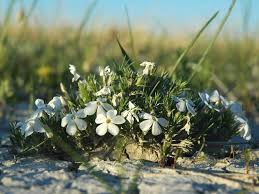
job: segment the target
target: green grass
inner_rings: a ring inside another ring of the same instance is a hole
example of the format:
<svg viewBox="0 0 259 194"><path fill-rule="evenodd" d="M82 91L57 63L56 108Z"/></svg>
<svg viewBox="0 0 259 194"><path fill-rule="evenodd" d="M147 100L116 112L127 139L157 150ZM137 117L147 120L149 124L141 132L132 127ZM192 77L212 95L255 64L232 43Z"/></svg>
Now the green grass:
<svg viewBox="0 0 259 194"><path fill-rule="evenodd" d="M23 24L13 23L10 18L14 15L13 6L16 1L10 1L7 13L2 24L0 26L1 33L0 56L0 70L1 74L0 93L0 99L1 103L8 103L24 101L28 101L36 97L40 97L49 98L59 92L59 84L67 75L67 65L71 63L77 66L81 72L88 73L96 70L96 64L101 65L111 64L115 61L119 62L123 60L116 39L117 36L123 46L129 53L129 55L138 61L146 60L153 61L161 65L163 69L170 72L174 72L177 78L188 79L195 68L196 75L192 80L192 87L202 91L205 88L216 88L233 98L234 97L243 102L247 111L252 112L258 110L258 101L259 89L258 66L259 58L256 34L252 35L246 34L240 37L234 37L226 32L220 35L218 40L206 55L206 60L202 60L202 68L192 64L198 64L200 59L213 36L207 34L200 36L198 41L191 41L195 36L187 33L183 41L182 35L172 37L167 34L153 34L149 32L139 30L138 26L131 26L130 21L130 16L126 8L128 28L119 28L112 27L103 31L91 30L91 26L88 25L88 21L95 6L96 1L87 9L84 17L78 28L73 27L57 26L52 28L45 28L41 26L31 25L27 22L30 18L32 13L37 7L37 1L33 1L28 13L24 13ZM212 16L211 20L215 17L217 13Z"/></svg>

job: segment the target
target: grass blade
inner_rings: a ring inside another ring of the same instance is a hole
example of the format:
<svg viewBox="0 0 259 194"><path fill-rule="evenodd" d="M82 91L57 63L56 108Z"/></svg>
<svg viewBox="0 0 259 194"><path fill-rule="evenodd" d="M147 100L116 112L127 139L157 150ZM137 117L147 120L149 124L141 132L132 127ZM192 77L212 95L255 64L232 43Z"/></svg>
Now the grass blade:
<svg viewBox="0 0 259 194"><path fill-rule="evenodd" d="M172 74L174 73L177 67L181 62L186 55L187 55L190 50L194 45L200 36L210 23L215 19L219 12L218 10L217 12L215 12L212 16L199 31L187 47L181 55L177 60L172 70Z"/></svg>
<svg viewBox="0 0 259 194"><path fill-rule="evenodd" d="M79 41L80 39L84 28L88 22L92 14L92 13L96 6L98 1L96 0L94 0L89 6L86 11L85 14L85 15L79 26L76 36L76 40Z"/></svg>
<svg viewBox="0 0 259 194"><path fill-rule="evenodd" d="M132 30L130 19L127 7L125 5L125 10L127 18L127 22L129 34L130 40L130 44L133 56L133 58L137 59L136 58L136 56L134 44L134 40Z"/></svg>
<svg viewBox="0 0 259 194"><path fill-rule="evenodd" d="M7 10L4 20L2 27L3 25L3 29L2 29L0 37L1 42L2 44L4 40L8 29L8 27L10 20L11 17L14 9L14 7L16 0L11 0L9 4Z"/></svg>
<svg viewBox="0 0 259 194"><path fill-rule="evenodd" d="M116 40L119 46L123 56L124 56L125 61L127 65L129 65L132 70L135 71L135 69L133 65L133 61L129 56L126 51L121 44L117 36L116 39Z"/></svg>
<svg viewBox="0 0 259 194"><path fill-rule="evenodd" d="M29 9L28 14L26 14L24 21L24 26L26 26L28 22L28 21L32 14L35 9L38 2L38 0L34 0L31 5Z"/></svg>
<svg viewBox="0 0 259 194"><path fill-rule="evenodd" d="M213 46L218 36L222 30L227 20L231 13L236 2L236 0L232 0L232 2L229 8L227 13L220 24L220 25L215 34L212 40L204 52L202 56L197 65L197 67L200 67L205 60L208 55L209 52ZM188 80L189 83L192 80L196 73L198 68L195 68L192 73Z"/></svg>

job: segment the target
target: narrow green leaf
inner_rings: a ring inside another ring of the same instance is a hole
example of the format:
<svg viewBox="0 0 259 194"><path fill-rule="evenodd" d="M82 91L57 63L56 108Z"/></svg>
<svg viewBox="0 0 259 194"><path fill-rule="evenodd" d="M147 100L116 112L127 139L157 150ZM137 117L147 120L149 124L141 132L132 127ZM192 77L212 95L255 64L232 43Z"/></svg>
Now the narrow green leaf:
<svg viewBox="0 0 259 194"><path fill-rule="evenodd" d="M200 67L203 63L208 55L210 50L211 50L218 36L222 30L227 20L231 13L236 2L236 0L232 0L232 2L229 8L227 13L220 24L220 25L217 30L212 40L204 52L202 56L197 65L197 67ZM195 68L192 73L188 80L189 83L192 80L196 73L198 68Z"/></svg>
<svg viewBox="0 0 259 194"><path fill-rule="evenodd" d="M96 6L98 2L99 1L95 0L89 5L90 6L86 9L84 17L79 26L78 30L76 34L76 40L79 41L81 37L84 27L86 26L89 21L94 9L95 9Z"/></svg>
<svg viewBox="0 0 259 194"><path fill-rule="evenodd" d="M135 68L134 68L132 59L130 58L126 51L121 44L117 36L116 39L122 53L122 55L123 55L127 65L129 65L129 67L133 70L131 71L135 71Z"/></svg>
<svg viewBox="0 0 259 194"><path fill-rule="evenodd" d="M134 58L136 58L135 48L134 44L134 40L132 30L130 19L127 7L125 5L125 10L127 18L127 22L129 34L130 40L130 44L132 52Z"/></svg>
<svg viewBox="0 0 259 194"><path fill-rule="evenodd" d="M172 70L172 74L174 73L177 67L181 62L183 59L188 53L194 45L200 36L210 23L215 19L219 12L218 10L217 12L215 12L212 16L199 31L187 47L184 51L180 56L176 62Z"/></svg>
<svg viewBox="0 0 259 194"><path fill-rule="evenodd" d="M0 39L1 43L3 43L7 34L9 24L12 14L14 10L14 6L16 2L16 0L11 0L9 4L8 5L7 11L5 16L4 21L2 26L3 28L0 33Z"/></svg>

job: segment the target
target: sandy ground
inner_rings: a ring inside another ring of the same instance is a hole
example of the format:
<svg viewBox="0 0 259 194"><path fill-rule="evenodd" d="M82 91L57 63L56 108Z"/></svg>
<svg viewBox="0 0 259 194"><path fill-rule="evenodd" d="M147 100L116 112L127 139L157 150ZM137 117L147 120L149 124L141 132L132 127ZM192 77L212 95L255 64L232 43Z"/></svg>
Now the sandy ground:
<svg viewBox="0 0 259 194"><path fill-rule="evenodd" d="M207 158L204 160L197 160L194 162L189 158L179 158L177 169L165 168L159 167L157 163L134 161L126 161L121 163L112 161L105 161L97 159L92 160L91 162L102 181L92 175L86 167L80 166L78 170L71 169L71 163L66 161L62 161L41 156L28 157L15 159L8 151L8 145L1 145L0 150L0 193L7 194L28 194L32 193L43 194L90 193L97 193L99 194L110 193L106 186L107 184L116 191L120 191L120 187L127 191L127 188L134 188L130 193L156 194L159 193L259 193L259 186L253 185L253 180L259 184L255 177L259 175L259 151L254 151L254 154L258 154L256 159L252 165L254 168L250 170L250 175L245 175L244 164L241 159L228 159L218 160L211 158ZM133 178L136 173L138 178L136 187L130 187Z"/></svg>
<svg viewBox="0 0 259 194"><path fill-rule="evenodd" d="M142 163L138 161L129 160L122 163L111 161L106 161L95 159L91 161L91 165L95 165L95 169L98 173L101 180L92 175L87 168L80 166L78 170L71 170L71 163L41 156L21 158L16 159L8 151L9 147L5 137L0 145L0 194L30 194L32 193L43 194L90 193L111 193L107 188L107 184L114 190L121 194L120 189L125 190L129 188L134 188L129 193L157 194L164 193L259 193L259 150L254 150L255 159L251 166L250 175L245 174L244 163L242 159L227 159L218 160L211 158L207 158L194 161L189 158L179 158L177 169L167 168L160 168L157 163L146 162ZM139 175L135 187L129 187L135 174ZM0 135L7 134L5 129L8 127L1 124L0 129ZM18 115L22 118L26 115L23 111ZM25 104L23 108L15 107L15 111L24 109ZM15 118L18 118L16 114Z"/></svg>

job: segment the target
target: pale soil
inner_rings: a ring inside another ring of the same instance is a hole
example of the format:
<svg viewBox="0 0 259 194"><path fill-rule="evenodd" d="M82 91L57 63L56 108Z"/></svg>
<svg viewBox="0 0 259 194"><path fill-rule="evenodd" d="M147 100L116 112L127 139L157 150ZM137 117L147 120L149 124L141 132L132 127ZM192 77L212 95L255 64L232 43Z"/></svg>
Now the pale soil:
<svg viewBox="0 0 259 194"><path fill-rule="evenodd" d="M165 168L159 167L157 163L145 162L142 164L138 161L127 161L122 163L111 161L105 161L97 159L92 160L91 164L95 165L94 169L98 170L101 177L115 190L119 190L121 185L126 189L136 173L136 169L141 165L140 170L137 173L139 177L136 189L130 193L156 194L161 193L255 193L259 193L259 186L253 186L252 181L252 176L245 175L244 164L241 159L228 159L218 160L211 158L201 159L194 162L189 158L179 158L177 169ZM41 156L21 158L15 160L6 147L6 146L0 148L0 193L7 194L27 194L34 193L41 194L91 193L109 193L102 183L88 173L86 167L80 166L77 171L72 171L70 167L71 163L66 161L62 161ZM254 151L257 157L252 166L254 166L250 173L259 176L259 151ZM123 179L122 184L119 182Z"/></svg>
<svg viewBox="0 0 259 194"><path fill-rule="evenodd" d="M253 178L258 185L259 180L255 180L259 175L259 151L254 150L255 160L251 166L250 175L245 175L244 163L242 159L229 159L217 160L213 158L198 159L194 162L189 158L179 158L177 169L165 168L160 168L158 163L144 162L138 173L139 178L135 190L129 193L157 194L164 193L259 193L259 186L252 186ZM96 193L109 193L104 184L93 177L85 167L80 166L78 171L71 171L70 167L71 163L69 162L52 159L41 156L14 159L12 155L8 152L8 147L5 142L0 147L0 194L28 194L32 193L45 194ZM127 161L123 163L99 160L95 159L90 162L94 165L96 165L95 169L101 173L101 177L114 189L118 191L121 185L126 188L129 184L138 167L141 163L135 160ZM6 134L6 130L7 126L0 124L0 135ZM124 184L120 183L122 179Z"/></svg>

